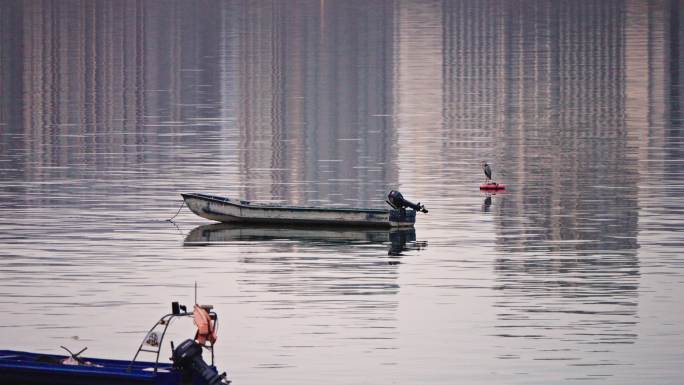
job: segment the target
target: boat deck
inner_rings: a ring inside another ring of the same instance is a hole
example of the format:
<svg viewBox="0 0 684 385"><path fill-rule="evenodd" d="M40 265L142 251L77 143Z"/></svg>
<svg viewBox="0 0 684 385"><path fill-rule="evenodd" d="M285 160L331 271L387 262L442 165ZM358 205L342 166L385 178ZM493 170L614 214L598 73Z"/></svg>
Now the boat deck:
<svg viewBox="0 0 684 385"><path fill-rule="evenodd" d="M228 204L250 208L276 210L299 211L314 211L337 212L352 212L375 213L389 213L390 210L386 209L372 208L358 208L336 207L295 206L291 205L284 205L272 203L255 203L248 201L199 193L183 193L182 195L184 199L193 197L215 202Z"/></svg>

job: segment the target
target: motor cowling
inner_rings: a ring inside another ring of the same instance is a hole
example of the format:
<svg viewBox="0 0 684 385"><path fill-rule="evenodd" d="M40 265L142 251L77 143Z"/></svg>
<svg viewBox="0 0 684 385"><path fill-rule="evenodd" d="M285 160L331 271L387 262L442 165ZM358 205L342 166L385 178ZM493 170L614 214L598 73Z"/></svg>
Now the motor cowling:
<svg viewBox="0 0 684 385"><path fill-rule="evenodd" d="M175 366L185 370L190 370L196 373L210 385L224 385L230 383L230 381L224 381L225 374L219 375L216 369L207 364L202 358L202 347L192 339L187 339L179 345L173 350L172 359Z"/></svg>
<svg viewBox="0 0 684 385"><path fill-rule="evenodd" d="M413 203L405 199L402 194L398 191L392 189L388 195L387 203L396 209L410 208L416 211L420 211L424 213L428 213L428 210L420 202L416 203Z"/></svg>

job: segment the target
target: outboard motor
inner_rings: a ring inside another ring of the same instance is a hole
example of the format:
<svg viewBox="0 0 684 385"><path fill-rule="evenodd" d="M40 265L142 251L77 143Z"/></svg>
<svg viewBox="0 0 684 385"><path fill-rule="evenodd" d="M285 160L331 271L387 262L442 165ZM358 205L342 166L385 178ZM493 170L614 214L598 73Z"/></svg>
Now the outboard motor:
<svg viewBox="0 0 684 385"><path fill-rule="evenodd" d="M411 208L416 211L420 211L424 213L428 213L428 210L422 205L418 202L417 204L411 202L405 199L401 193L393 189L388 195L387 203L391 206L396 209Z"/></svg>
<svg viewBox="0 0 684 385"><path fill-rule="evenodd" d="M187 370L191 370L196 373L210 385L222 385L229 384L231 381L224 381L225 373L219 375L217 371L206 363L202 358L202 347L192 339L187 339L173 350L172 359L175 366Z"/></svg>

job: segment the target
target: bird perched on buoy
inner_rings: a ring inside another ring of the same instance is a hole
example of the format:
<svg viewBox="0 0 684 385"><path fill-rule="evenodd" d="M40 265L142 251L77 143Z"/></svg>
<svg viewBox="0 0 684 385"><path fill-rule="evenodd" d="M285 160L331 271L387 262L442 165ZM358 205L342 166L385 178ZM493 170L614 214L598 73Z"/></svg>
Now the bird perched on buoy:
<svg viewBox="0 0 684 385"><path fill-rule="evenodd" d="M481 165L486 177L486 179L484 183L480 185L480 190L505 190L505 185L497 183L492 180L492 171L490 165L485 161L481 161Z"/></svg>

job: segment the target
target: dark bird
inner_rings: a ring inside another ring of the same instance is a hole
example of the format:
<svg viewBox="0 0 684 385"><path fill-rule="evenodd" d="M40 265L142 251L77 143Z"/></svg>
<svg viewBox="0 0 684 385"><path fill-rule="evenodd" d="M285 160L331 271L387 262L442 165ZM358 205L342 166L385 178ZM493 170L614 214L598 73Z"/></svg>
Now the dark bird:
<svg viewBox="0 0 684 385"><path fill-rule="evenodd" d="M492 172L490 166L486 161L482 161L481 163L486 177L487 178L486 183L490 183L491 181Z"/></svg>

